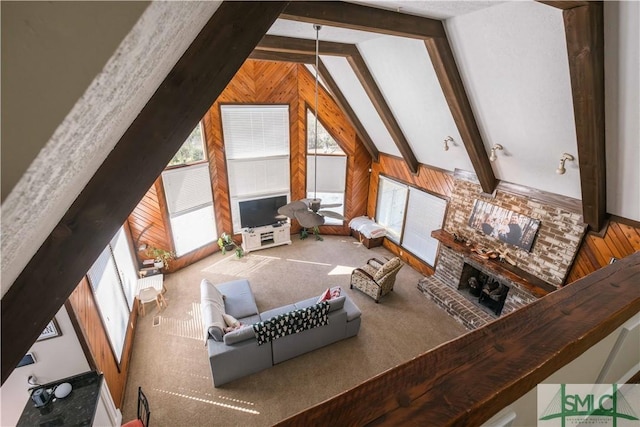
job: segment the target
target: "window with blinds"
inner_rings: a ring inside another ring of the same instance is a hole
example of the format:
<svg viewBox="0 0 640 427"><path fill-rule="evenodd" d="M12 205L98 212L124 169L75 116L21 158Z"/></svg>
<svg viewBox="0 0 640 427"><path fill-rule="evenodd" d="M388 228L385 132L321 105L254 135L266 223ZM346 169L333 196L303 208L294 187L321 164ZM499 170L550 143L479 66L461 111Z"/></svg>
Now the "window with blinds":
<svg viewBox="0 0 640 427"><path fill-rule="evenodd" d="M410 187L408 200L406 217L402 242L403 247L428 264L434 266L438 248L439 242L435 239L431 237L431 232L442 227L445 212L447 204L446 200L432 195L423 191Z"/></svg>
<svg viewBox="0 0 640 427"><path fill-rule="evenodd" d="M341 204L337 207L325 208L322 209L336 212L342 215L344 215L347 157L334 155L330 156L321 156L307 155L307 198L318 198L322 200L322 204ZM335 218L325 217L325 225L342 225L343 221ZM317 163L317 175L316 172L316 161Z"/></svg>
<svg viewBox="0 0 640 427"><path fill-rule="evenodd" d="M102 252L87 273L90 285L93 291L95 301L116 359L120 361L126 336L128 320L133 303L133 293L135 293L135 285L137 277L135 271L135 267L127 239L122 228L121 228L108 245Z"/></svg>
<svg viewBox="0 0 640 427"><path fill-rule="evenodd" d="M376 211L376 222L385 227L387 231L387 238L399 244L403 230L404 218L408 188L407 186L380 175Z"/></svg>
<svg viewBox="0 0 640 427"><path fill-rule="evenodd" d="M214 216L211 183L207 162L194 165L163 171L162 176L176 254L180 256L214 241L216 237L216 230Z"/></svg>
<svg viewBox="0 0 640 427"><path fill-rule="evenodd" d="M229 189L234 233L241 232L239 209L239 202L278 195L290 195L290 162L289 109L288 105L222 105L221 109L224 143L227 162Z"/></svg>

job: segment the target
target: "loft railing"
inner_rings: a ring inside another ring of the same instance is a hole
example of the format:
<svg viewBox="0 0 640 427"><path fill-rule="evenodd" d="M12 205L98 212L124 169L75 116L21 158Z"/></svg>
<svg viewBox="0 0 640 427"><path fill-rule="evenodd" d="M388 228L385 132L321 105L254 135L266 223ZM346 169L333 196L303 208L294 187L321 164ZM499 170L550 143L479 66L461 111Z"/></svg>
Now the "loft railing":
<svg viewBox="0 0 640 427"><path fill-rule="evenodd" d="M550 375L573 360L610 334L640 310L640 251L550 294L523 308L419 356L408 362L381 374L333 398L289 418L278 424L282 426L335 425L415 425L436 426L459 425L479 425L532 389Z"/></svg>

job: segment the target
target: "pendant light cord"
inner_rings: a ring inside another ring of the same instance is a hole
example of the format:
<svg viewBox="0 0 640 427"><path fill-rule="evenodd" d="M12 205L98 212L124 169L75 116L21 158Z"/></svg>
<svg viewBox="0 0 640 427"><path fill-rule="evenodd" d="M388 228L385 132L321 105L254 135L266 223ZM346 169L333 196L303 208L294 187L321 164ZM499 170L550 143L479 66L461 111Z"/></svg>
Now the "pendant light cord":
<svg viewBox="0 0 640 427"><path fill-rule="evenodd" d="M318 24L314 24L314 28L316 31L316 41L315 64L315 113L314 136L314 200L317 200L317 170L318 130L318 93L319 57L319 31L322 27Z"/></svg>

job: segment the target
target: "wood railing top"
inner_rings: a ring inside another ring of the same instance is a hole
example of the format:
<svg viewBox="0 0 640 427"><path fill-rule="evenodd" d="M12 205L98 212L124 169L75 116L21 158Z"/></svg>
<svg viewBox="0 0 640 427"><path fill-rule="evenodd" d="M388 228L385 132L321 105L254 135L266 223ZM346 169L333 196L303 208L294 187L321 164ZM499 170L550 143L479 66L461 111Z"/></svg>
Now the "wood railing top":
<svg viewBox="0 0 640 427"><path fill-rule="evenodd" d="M485 259L475 252L472 251L470 247L461 242L455 240L453 235L443 230L434 230L430 235L439 241L445 246L469 258L486 269L515 283L522 286L538 298L544 296L557 289L554 285L548 283L530 273L523 270L506 262L501 262L497 259Z"/></svg>
<svg viewBox="0 0 640 427"><path fill-rule="evenodd" d="M479 425L532 389L554 372L570 362L611 333L640 310L640 251L583 278L489 324L451 341L381 374L329 400L282 421L281 426L333 425L363 425L374 422L378 425L423 425L436 426L459 425Z"/></svg>

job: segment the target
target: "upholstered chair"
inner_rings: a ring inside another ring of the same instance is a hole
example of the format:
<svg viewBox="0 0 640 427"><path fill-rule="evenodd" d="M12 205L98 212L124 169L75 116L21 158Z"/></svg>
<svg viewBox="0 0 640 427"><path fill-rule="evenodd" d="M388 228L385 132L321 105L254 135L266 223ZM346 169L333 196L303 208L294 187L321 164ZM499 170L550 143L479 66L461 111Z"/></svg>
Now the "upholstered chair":
<svg viewBox="0 0 640 427"><path fill-rule="evenodd" d="M357 288L374 299L378 303L380 298L392 291L395 283L396 277L398 272L404 264L397 256L390 260L383 262L378 259L374 258L369 259L365 265L359 268L354 269L351 276L350 288Z"/></svg>

